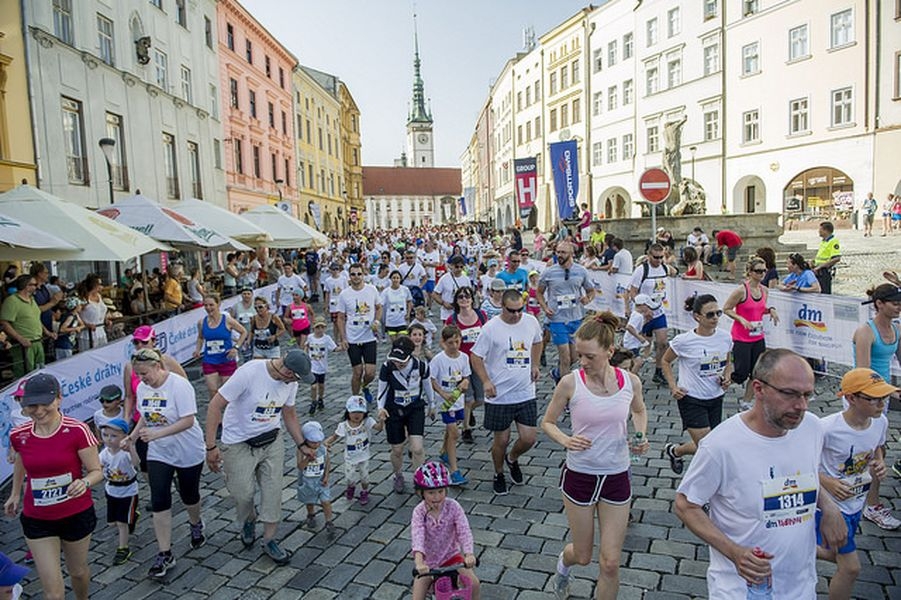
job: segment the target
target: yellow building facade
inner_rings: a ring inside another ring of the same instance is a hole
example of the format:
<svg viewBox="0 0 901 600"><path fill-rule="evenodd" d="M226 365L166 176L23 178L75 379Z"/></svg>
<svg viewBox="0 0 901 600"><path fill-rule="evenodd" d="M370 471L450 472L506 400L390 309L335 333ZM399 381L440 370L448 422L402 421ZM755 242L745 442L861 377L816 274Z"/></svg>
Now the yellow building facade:
<svg viewBox="0 0 901 600"><path fill-rule="evenodd" d="M341 134L344 169L344 188L349 230L354 231L360 230L364 221L364 214L362 153L360 129L360 110L348 88L344 82L339 82L339 97L341 109Z"/></svg>
<svg viewBox="0 0 901 600"><path fill-rule="evenodd" d="M19 2L7 2L0 14L0 192L6 191L18 185L24 180L34 186L37 182L31 113L29 104L25 57L25 48L21 25L22 21Z"/></svg>

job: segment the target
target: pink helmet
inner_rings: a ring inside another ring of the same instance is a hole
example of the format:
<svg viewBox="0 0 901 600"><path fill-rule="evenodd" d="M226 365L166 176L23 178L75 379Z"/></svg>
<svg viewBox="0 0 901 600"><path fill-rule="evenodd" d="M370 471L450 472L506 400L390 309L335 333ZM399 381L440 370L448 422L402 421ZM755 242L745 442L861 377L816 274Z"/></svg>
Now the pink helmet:
<svg viewBox="0 0 901 600"><path fill-rule="evenodd" d="M415 472L413 477L414 485L417 489L433 489L450 487L450 474L447 468L443 463L437 462L427 462L420 466Z"/></svg>

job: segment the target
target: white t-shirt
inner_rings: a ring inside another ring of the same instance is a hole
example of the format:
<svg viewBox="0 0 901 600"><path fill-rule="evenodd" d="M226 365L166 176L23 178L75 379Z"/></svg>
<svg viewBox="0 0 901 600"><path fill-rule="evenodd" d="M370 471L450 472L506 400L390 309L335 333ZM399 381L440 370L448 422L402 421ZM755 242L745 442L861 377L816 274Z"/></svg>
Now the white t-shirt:
<svg viewBox="0 0 901 600"><path fill-rule="evenodd" d="M471 373L469 358L466 354L459 352L457 357L451 358L443 350L430 361L429 367L431 379L435 381L444 393L450 392L457 388L460 382L469 377ZM462 394L450 408L446 412L462 410L464 406L464 398ZM445 400L436 394L435 401L440 407Z"/></svg>
<svg viewBox="0 0 901 600"><path fill-rule="evenodd" d="M293 294L298 291L302 292L303 296L307 297L307 286L305 280L295 273L290 276L284 275L280 276L277 283L279 291L279 303L281 307L289 306L293 301Z"/></svg>
<svg viewBox="0 0 901 600"><path fill-rule="evenodd" d="M205 454L203 435L196 417L197 409L194 387L185 378L170 372L163 383L158 389L141 382L138 386L136 393L137 410L141 413L145 426L152 428L170 425L187 416L194 416L193 424L188 428L177 433L156 439L149 443L147 461L158 461L176 467L187 467L194 466L203 462Z"/></svg>
<svg viewBox="0 0 901 600"><path fill-rule="evenodd" d="M705 244L709 244L709 239L707 235L703 233L697 235L692 232L687 237L687 246L697 246Z"/></svg>
<svg viewBox="0 0 901 600"><path fill-rule="evenodd" d="M105 415L102 408L95 411L93 419L94 425L98 433L104 425L108 424L110 420L117 418L122 419L127 421L124 416L124 407L120 406L117 416L109 417Z"/></svg>
<svg viewBox="0 0 901 600"><path fill-rule="evenodd" d="M462 275L458 277L454 277L451 273L445 273L440 279L435 287L434 292L438 293L443 301L449 304L452 303L454 295L459 288L471 286L471 279L466 275ZM447 309L442 305L440 308L440 318L443 323L453 312L453 309Z"/></svg>
<svg viewBox="0 0 901 600"><path fill-rule="evenodd" d="M396 290L390 287L386 288L382 291L380 296L385 316L385 325L388 327L398 327L407 325L407 302L412 303L412 295L409 288L405 286L401 286Z"/></svg>
<svg viewBox="0 0 901 600"><path fill-rule="evenodd" d="M815 566L815 514L818 485L818 472L823 444L823 435L818 418L807 413L797 428L778 438L765 437L751 430L744 422L740 413L726 420L700 441L698 450L677 490L698 507L710 503L710 520L731 540L744 547L758 546L775 557L771 560L774 600L815 600L817 576ZM710 565L707 573L708 591L710 599L727 599L744 598L747 592L747 584L727 557L710 547Z"/></svg>
<svg viewBox="0 0 901 600"><path fill-rule="evenodd" d="M307 337L308 351L311 363L311 372L314 374L326 374L328 371L328 354L333 351L338 346L328 334L324 334L321 338L314 335Z"/></svg>
<svg viewBox="0 0 901 600"><path fill-rule="evenodd" d="M418 258L423 263L432 263L436 265L440 262L440 254L437 249L430 252L421 249L418 253ZM434 266L425 266L428 279L434 281L436 277L436 270Z"/></svg>
<svg viewBox="0 0 901 600"><path fill-rule="evenodd" d="M355 290L351 287L344 289L338 297L337 311L346 315L345 328L346 341L351 344L367 343L376 339L371 327L375 321L376 311L376 306L381 305L381 301L375 287L369 284L364 284L360 290Z"/></svg>
<svg viewBox="0 0 901 600"><path fill-rule="evenodd" d="M357 427L353 427L348 421L344 420L338 424L335 431L335 435L339 438L345 438L345 444L344 459L346 463L353 464L357 464L369 460L370 456L370 443L372 430L377 424L373 418L367 416L361 424Z"/></svg>
<svg viewBox="0 0 901 600"><path fill-rule="evenodd" d="M408 287L417 286L421 286L423 277L425 277L426 272L422 264L417 261L411 266L405 261L399 265L397 269L403 277L402 284Z"/></svg>
<svg viewBox="0 0 901 600"><path fill-rule="evenodd" d="M329 310L332 314L338 312L338 297L343 290L349 287L349 284L347 279L342 272L338 277L332 277L331 274L323 281L323 288L325 292L329 294Z"/></svg>
<svg viewBox="0 0 901 600"><path fill-rule="evenodd" d="M646 340L633 335L626 329L623 335L623 348L636 352L646 344ZM643 315L637 311L633 311L630 315L627 325L632 327L640 333L645 324L645 320Z"/></svg>
<svg viewBox="0 0 901 600"><path fill-rule="evenodd" d="M116 498L127 498L138 494L138 485L135 480L137 473L128 451L122 450L113 453L106 447L98 454L105 482L105 492L110 496ZM129 485L113 485L109 482L125 482L132 481Z"/></svg>
<svg viewBox="0 0 901 600"><path fill-rule="evenodd" d="M824 444L819 471L831 477L843 479L852 489L853 497L843 501L833 498L843 514L852 515L862 510L872 481L869 469L869 462L873 459L876 448L885 443L888 421L884 415L871 419L868 428L861 430L852 429L841 412L823 417L820 421L824 436Z"/></svg>
<svg viewBox="0 0 901 600"><path fill-rule="evenodd" d="M723 372L728 364L733 342L730 334L721 329L716 329L712 336L700 336L693 329L676 336L670 341L670 347L678 357L678 386L688 391L688 395L699 400L710 400L723 396L724 392L721 384Z"/></svg>
<svg viewBox="0 0 901 600"><path fill-rule="evenodd" d="M531 345L541 343L542 331L537 319L528 314L523 314L520 321L514 325L507 324L500 318L492 319L482 326L481 332L471 352L483 359L488 375L496 389L496 396L490 399L486 398L486 402L494 404L513 404L536 398L535 382L531 380Z"/></svg>
<svg viewBox="0 0 901 600"><path fill-rule="evenodd" d="M666 299L666 285L668 274L667 269L662 265L656 267L648 265L648 275L644 279L644 265L639 265L632 273L632 277L630 281L630 288L638 288L637 294L646 294L660 306L652 312L652 317L655 318L664 314L664 302Z"/></svg>
<svg viewBox="0 0 901 600"><path fill-rule="evenodd" d="M222 421L222 443L227 444L236 444L281 426L281 411L284 406L294 406L298 387L298 382L284 382L273 379L269 373L267 360L252 360L239 367L226 383L219 388L219 393L227 402Z"/></svg>
<svg viewBox="0 0 901 600"><path fill-rule="evenodd" d="M631 254L627 249L623 248L615 254L612 260L612 267L616 268L616 273L631 275L633 272L633 258Z"/></svg>

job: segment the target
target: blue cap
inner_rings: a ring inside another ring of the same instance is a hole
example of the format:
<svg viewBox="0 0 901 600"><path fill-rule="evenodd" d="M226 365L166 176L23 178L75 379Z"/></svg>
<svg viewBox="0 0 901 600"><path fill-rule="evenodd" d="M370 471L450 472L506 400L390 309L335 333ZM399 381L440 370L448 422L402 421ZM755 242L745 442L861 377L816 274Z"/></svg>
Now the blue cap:
<svg viewBox="0 0 901 600"><path fill-rule="evenodd" d="M20 582L25 576L29 572L28 568L18 565L2 552L0 552L0 586L13 586Z"/></svg>
<svg viewBox="0 0 901 600"><path fill-rule="evenodd" d="M106 422L101 428L106 427L111 427L119 429L127 435L129 433L130 427L124 419L120 418L113 418Z"/></svg>

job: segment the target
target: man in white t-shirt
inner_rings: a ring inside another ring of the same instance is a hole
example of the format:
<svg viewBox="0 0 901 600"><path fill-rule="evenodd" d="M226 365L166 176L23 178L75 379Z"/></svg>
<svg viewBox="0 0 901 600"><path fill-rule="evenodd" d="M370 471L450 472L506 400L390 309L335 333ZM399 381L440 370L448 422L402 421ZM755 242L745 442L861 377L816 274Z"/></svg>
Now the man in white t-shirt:
<svg viewBox="0 0 901 600"><path fill-rule="evenodd" d="M471 287L471 281L468 275L463 274L463 270L465 263L465 259L460 256L454 256L450 261L450 272L444 274L439 281L431 295L434 301L440 305L440 319L443 323L453 312L452 300L457 289L464 287Z"/></svg>
<svg viewBox="0 0 901 600"><path fill-rule="evenodd" d="M441 256L432 240L427 240L424 245L424 248L420 248L417 253L417 257L425 269L427 278L423 288L429 310L431 309L433 299L431 295L435 288L437 279L436 270L441 260Z"/></svg>
<svg viewBox="0 0 901 600"><path fill-rule="evenodd" d="M484 325L470 355L473 371L483 383L485 399L485 411L484 428L494 432L492 456L495 471L494 484L494 495L507 495L507 487L503 469L506 461L512 483L522 485L524 478L517 460L535 444L537 421L536 382L539 376L539 366L542 344L542 328L534 317L523 312L525 306L520 291L507 289L503 294L501 314ZM516 421L518 438L508 455L511 424Z"/></svg>
<svg viewBox="0 0 901 600"><path fill-rule="evenodd" d="M313 383L309 356L299 349L292 349L282 358L270 360L253 360L242 365L211 399L207 410L205 439L207 463L211 471L218 472L224 467L226 486L236 505L236 519L241 528L241 539L246 549L252 547L255 539L255 523L257 516L263 524L262 550L277 564L284 565L290 561L290 553L282 548L274 538L282 516L282 487L284 459L284 447L281 432L282 419L298 450L304 441L295 407L298 382ZM255 484L258 480L261 497L259 514L255 514L254 501ZM222 428L221 440L223 447L221 453L216 441L217 430L221 422Z"/></svg>
<svg viewBox="0 0 901 600"><path fill-rule="evenodd" d="M674 268L664 263L664 247L658 243L654 243L649 247L646 257L646 261L633 271L629 290L630 300L639 294L646 294L660 307L653 311L652 320L646 324L644 332L647 335L653 335L655 343L655 373L651 381L659 385L668 384L662 372L662 364L663 356L668 346L667 339L667 321L664 311L664 307L668 302L666 294L667 279L675 276L676 272ZM626 303L627 319L631 312L631 302Z"/></svg>
<svg viewBox="0 0 901 600"><path fill-rule="evenodd" d="M813 372L803 358L788 349L770 349L760 356L753 374L754 404L752 409L735 415L714 429L700 443L698 451L677 491L674 511L690 530L710 545L710 565L707 572L708 594L711 599L732 599L746 597L748 582L761 583L770 578L774 600L816 600L816 564L815 512L818 507L822 511L821 528L829 547L842 547L847 537L846 525L836 505L827 494L819 494L818 474L823 444L823 433L818 419L806 412L815 388Z"/></svg>
<svg viewBox="0 0 901 600"><path fill-rule="evenodd" d="M615 238L612 243L612 248L616 251L609 267L608 271L611 275L618 273L625 275L632 275L633 271L633 258L631 253L628 249L624 248L624 244L623 240L619 238Z"/></svg>
<svg viewBox="0 0 901 600"><path fill-rule="evenodd" d="M276 298L276 304L280 306L282 315L286 318L289 316L289 307L292 303L293 299L293 294L300 291L306 299L309 295L307 289L307 284L301 276L295 273L293 262L287 261L284 266L284 274L279 277L277 281Z"/></svg>
<svg viewBox="0 0 901 600"><path fill-rule="evenodd" d="M380 326L382 306L379 293L373 285L364 283L363 277L364 273L363 268L360 264L354 264L349 268L350 286L342 291L338 298L336 327L339 339L337 341L342 350L346 350L352 366L351 395L360 395L361 391L368 403L372 404L374 398L367 385L375 378L375 367L377 356L377 343L375 335Z"/></svg>

